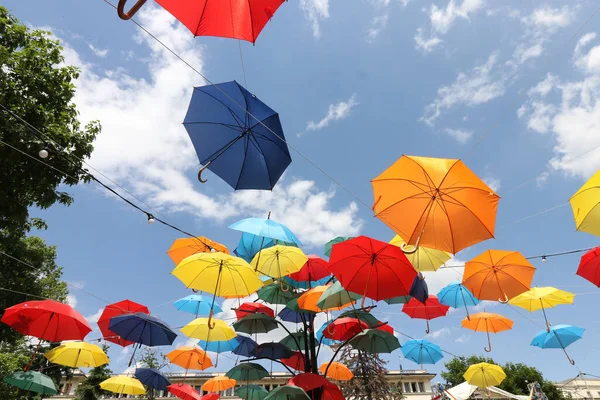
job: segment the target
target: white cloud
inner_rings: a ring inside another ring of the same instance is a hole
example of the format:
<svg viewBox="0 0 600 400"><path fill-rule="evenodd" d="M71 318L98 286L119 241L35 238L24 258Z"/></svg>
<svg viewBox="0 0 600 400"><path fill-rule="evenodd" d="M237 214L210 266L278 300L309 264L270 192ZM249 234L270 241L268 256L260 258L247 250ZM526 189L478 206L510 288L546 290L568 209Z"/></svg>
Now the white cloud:
<svg viewBox="0 0 600 400"><path fill-rule="evenodd" d="M430 294L437 294L442 288L455 281L462 281L465 261L453 258L442 267L436 271L423 272Z"/></svg>
<svg viewBox="0 0 600 400"><path fill-rule="evenodd" d="M503 95L505 91L505 77L495 77L493 71L498 59L498 52L493 52L484 63L477 66L468 73L459 73L454 83L447 86L443 86L438 89L436 99L430 104L425 107L424 115L419 119L432 127L436 120L441 114L442 110L446 110L459 105L465 105L471 107L489 102L495 98Z"/></svg>
<svg viewBox="0 0 600 400"><path fill-rule="evenodd" d="M300 8L304 11L305 16L310 24L313 32L313 36L318 39L321 35L320 26L320 21L330 18L329 9L329 0L300 0L299 4Z"/></svg>
<svg viewBox="0 0 600 400"><path fill-rule="evenodd" d="M483 180L493 191L497 193L500 189L501 187L501 183L499 179L489 176L487 178L486 176Z"/></svg>
<svg viewBox="0 0 600 400"><path fill-rule="evenodd" d="M87 316L85 316L85 319L89 322L87 323L93 324L97 323L97 322L101 315L104 310L105 309L99 309L97 312L91 315Z"/></svg>
<svg viewBox="0 0 600 400"><path fill-rule="evenodd" d="M462 335L458 337L455 341L455 342L460 343L465 343L469 341L471 339L472 335L462 334Z"/></svg>
<svg viewBox="0 0 600 400"><path fill-rule="evenodd" d="M341 120L348 118L351 114L352 109L358 105L357 95L353 94L347 101L342 101L338 103L329 105L328 111L326 115L320 120L318 122L310 121L307 124L307 130L314 131L322 129L328 126L332 121L336 121Z"/></svg>
<svg viewBox="0 0 600 400"><path fill-rule="evenodd" d="M446 128L444 131L447 135L454 139L461 144L464 144L468 142L471 138L474 132L461 129L456 129Z"/></svg>
<svg viewBox="0 0 600 400"><path fill-rule="evenodd" d="M550 173L547 171L545 171L536 177L536 183L538 187L541 187L546 184L550 176Z"/></svg>
<svg viewBox="0 0 600 400"><path fill-rule="evenodd" d="M77 297L71 294L68 294L67 297L67 304L72 307L74 308L77 306L78 302Z"/></svg>
<svg viewBox="0 0 600 400"><path fill-rule="evenodd" d="M449 336L451 335L451 330L446 327L440 328L442 329L432 331L424 336L434 339L437 339Z"/></svg>
<svg viewBox="0 0 600 400"><path fill-rule="evenodd" d="M109 49L101 49L97 48L90 43L91 44L88 44L89 47L95 55L101 58L105 58L108 54L109 53Z"/></svg>
<svg viewBox="0 0 600 400"><path fill-rule="evenodd" d="M536 9L528 16L523 18L523 22L527 25L535 27L537 29L541 29L551 31L555 31L561 28L567 27L574 20L575 12L566 5L561 8L553 8L549 6L543 6Z"/></svg>
<svg viewBox="0 0 600 400"><path fill-rule="evenodd" d="M382 31L386 28L389 18L389 13L384 14L380 15L373 18L371 25L367 30L367 36L366 38L367 42L371 42L379 36Z"/></svg>
<svg viewBox="0 0 600 400"><path fill-rule="evenodd" d="M443 42L442 40L436 36L428 36L422 28L418 28L414 38L415 40L415 48L422 51L426 53L433 51L433 49Z"/></svg>

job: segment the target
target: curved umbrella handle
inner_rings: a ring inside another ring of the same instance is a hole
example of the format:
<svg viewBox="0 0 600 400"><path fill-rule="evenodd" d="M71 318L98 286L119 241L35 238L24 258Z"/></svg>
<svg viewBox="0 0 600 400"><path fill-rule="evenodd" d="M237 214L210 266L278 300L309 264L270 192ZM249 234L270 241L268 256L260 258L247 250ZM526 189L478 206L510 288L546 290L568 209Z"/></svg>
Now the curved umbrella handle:
<svg viewBox="0 0 600 400"><path fill-rule="evenodd" d="M361 302L361 309L364 309L365 307L365 302L366 298L364 295Z"/></svg>
<svg viewBox="0 0 600 400"><path fill-rule="evenodd" d="M492 348L491 343L488 343L488 346L484 347L485 352L489 352L487 353L491 352Z"/></svg>
<svg viewBox="0 0 600 400"><path fill-rule="evenodd" d="M197 177L199 182L204 183L208 182L207 181L206 179L202 179L202 174L204 171L204 170L208 168L208 167L212 162L212 160L211 160L199 170Z"/></svg>
<svg viewBox="0 0 600 400"><path fill-rule="evenodd" d="M430 332L429 320L426 320L426 334L429 334Z"/></svg>
<svg viewBox="0 0 600 400"><path fill-rule="evenodd" d="M207 324L209 328L210 329L214 329L216 325L216 322L212 322L213 312L212 307L209 314L209 315Z"/></svg>
<svg viewBox="0 0 600 400"><path fill-rule="evenodd" d="M401 249L405 254L413 254L417 252L419 247L418 246L418 241L417 244L413 246L410 246L405 243L402 244Z"/></svg>
<svg viewBox="0 0 600 400"><path fill-rule="evenodd" d="M283 282L283 280L281 280L280 283L280 288L282 292L289 292L290 290L290 286Z"/></svg>
<svg viewBox="0 0 600 400"><path fill-rule="evenodd" d="M508 304L509 300L508 295L507 297L506 293L502 293L504 294L504 300L502 299L498 299L498 302L502 304Z"/></svg>
<svg viewBox="0 0 600 400"><path fill-rule="evenodd" d="M118 16L123 20L128 20L132 18L141 7L145 4L146 0L138 0L131 8L128 12L124 12L124 8L127 1L128 0L119 0L119 2L117 8Z"/></svg>
<svg viewBox="0 0 600 400"><path fill-rule="evenodd" d="M575 365L575 361L572 359L570 357L564 348L563 346L563 351L565 354L568 360L571 364L571 365Z"/></svg>

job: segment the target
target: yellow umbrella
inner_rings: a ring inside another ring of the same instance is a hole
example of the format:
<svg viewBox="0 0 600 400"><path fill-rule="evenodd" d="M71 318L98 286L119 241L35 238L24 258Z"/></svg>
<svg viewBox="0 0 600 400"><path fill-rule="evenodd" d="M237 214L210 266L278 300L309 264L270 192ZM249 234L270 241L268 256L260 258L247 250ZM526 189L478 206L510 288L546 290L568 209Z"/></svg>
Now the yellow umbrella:
<svg viewBox="0 0 600 400"><path fill-rule="evenodd" d="M254 258L251 264L255 271L257 271L266 276L277 279L299 271L309 259L298 247L290 246L274 245L276 246L261 250Z"/></svg>
<svg viewBox="0 0 600 400"><path fill-rule="evenodd" d="M182 367L186 369L203 370L207 369L213 366L212 361L205 351L197 347L187 346L183 346L170 352L166 355L171 363Z"/></svg>
<svg viewBox="0 0 600 400"><path fill-rule="evenodd" d="M529 311L530 313L541 309L543 312L548 332L550 329L546 314L545 309L554 307L561 304L572 304L574 300L575 294L552 287L534 287L510 300L509 304L520 307Z"/></svg>
<svg viewBox="0 0 600 400"><path fill-rule="evenodd" d="M236 379L231 379L226 376L218 376L210 379L205 382L202 386L202 391L213 392L218 392L227 390L227 389L235 387L236 383Z"/></svg>
<svg viewBox="0 0 600 400"><path fill-rule="evenodd" d="M137 379L133 378L123 375L119 375L110 378L100 383L101 389L115 393L121 394L136 395L142 395L147 393L142 383Z"/></svg>
<svg viewBox="0 0 600 400"><path fill-rule="evenodd" d="M427 271L435 271L453 257L451 254L447 252L425 247L418 247L416 251L413 253L406 254L407 258L416 270L420 272ZM397 246L404 249L407 245L405 241L397 234L389 243Z"/></svg>
<svg viewBox="0 0 600 400"><path fill-rule="evenodd" d="M506 377L506 375L500 366L483 362L478 364L471 365L464 374L463 376L469 384L483 388L499 385Z"/></svg>
<svg viewBox="0 0 600 400"><path fill-rule="evenodd" d="M574 216L577 231L586 232L600 237L600 169L571 197L570 201Z"/></svg>
<svg viewBox="0 0 600 400"><path fill-rule="evenodd" d="M216 319L212 320L212 325L209 326L210 318L197 318L189 323L181 329L182 333L191 338L207 341L228 341L237 336L234 330L222 320Z"/></svg>
<svg viewBox="0 0 600 400"><path fill-rule="evenodd" d="M325 376L335 380L342 381L347 381L352 379L354 375L345 365L338 362L332 362L330 363L324 363L319 367L319 371L325 375Z"/></svg>
<svg viewBox="0 0 600 400"><path fill-rule="evenodd" d="M321 286L317 286L305 292L299 297L297 301L300 308L304 310L314 311L317 312L333 310L340 310L349 306L355 303L355 301L349 302L340 306L333 307L321 309L317 304L323 294L331 285L323 285Z"/></svg>
<svg viewBox="0 0 600 400"><path fill-rule="evenodd" d="M109 359L99 346L81 341L77 341L75 342L66 342L55 348L45 353L44 356L52 363L76 368L77 367L97 367L109 363Z"/></svg>

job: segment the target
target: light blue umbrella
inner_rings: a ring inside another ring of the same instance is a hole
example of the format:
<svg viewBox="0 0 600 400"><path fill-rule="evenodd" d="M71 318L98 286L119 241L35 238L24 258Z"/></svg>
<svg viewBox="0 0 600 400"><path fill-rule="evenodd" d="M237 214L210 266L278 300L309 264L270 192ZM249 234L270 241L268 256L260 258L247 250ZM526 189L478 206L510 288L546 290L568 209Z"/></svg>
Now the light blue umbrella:
<svg viewBox="0 0 600 400"><path fill-rule="evenodd" d="M230 225L229 228L239 231L249 233L258 236L279 240L286 242L293 242L300 247L301 243L289 228L282 224L270 219L260 218L246 218Z"/></svg>
<svg viewBox="0 0 600 400"><path fill-rule="evenodd" d="M262 236L258 236L250 233L243 232L241 236L240 240L234 252L237 256L242 258L250 263L254 257L261 249L265 249L271 247L275 244L273 240Z"/></svg>
<svg viewBox="0 0 600 400"><path fill-rule="evenodd" d="M174 304L178 310L194 314L197 316L200 315L209 315L211 307L210 303L206 302L201 295L190 295L178 300ZM215 313L219 313L223 310L215 303L213 311Z"/></svg>
<svg viewBox="0 0 600 400"><path fill-rule="evenodd" d="M341 342L331 339L328 338L323 336L325 329L334 321L332 320L323 324L317 332L316 335L316 339L321 343L326 345L331 346L337 343L341 343Z"/></svg>
<svg viewBox="0 0 600 400"><path fill-rule="evenodd" d="M284 282L293 287L293 288L302 289L306 289L313 288L317 286L325 285L331 278L330 276L325 277L319 280L313 281L307 282L309 281L297 281L293 279L288 276L284 276L286 277L283 277Z"/></svg>
<svg viewBox="0 0 600 400"><path fill-rule="evenodd" d="M442 288L437 295L439 302L442 304L455 308L465 307L467 318L470 318L467 306L475 306L480 302L461 282L455 281Z"/></svg>
<svg viewBox="0 0 600 400"><path fill-rule="evenodd" d="M404 357L420 365L427 364L434 364L441 360L443 357L442 351L440 347L426 340L408 340L401 348Z"/></svg>
<svg viewBox="0 0 600 400"><path fill-rule="evenodd" d="M212 341L208 342L201 339L198 343L199 346L206 351L217 353L217 355L215 363L215 367L219 366L218 365L219 354L221 353L233 351L236 347L240 344L236 337L228 341Z"/></svg>
<svg viewBox="0 0 600 400"><path fill-rule="evenodd" d="M582 337L585 329L579 327L568 325L561 325L551 326L549 331L545 330L540 331L532 340L531 345L545 349L549 348L562 349L570 362L574 365L574 361L570 358L565 349L568 346Z"/></svg>

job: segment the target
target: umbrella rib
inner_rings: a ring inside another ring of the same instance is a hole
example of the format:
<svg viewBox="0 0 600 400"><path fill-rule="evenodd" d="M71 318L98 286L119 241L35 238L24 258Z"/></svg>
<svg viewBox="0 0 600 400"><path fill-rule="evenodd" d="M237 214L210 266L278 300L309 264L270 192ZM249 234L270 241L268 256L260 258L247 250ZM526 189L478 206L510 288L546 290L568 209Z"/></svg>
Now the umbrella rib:
<svg viewBox="0 0 600 400"><path fill-rule="evenodd" d="M225 107L229 112L232 116L234 120L238 124L241 129L245 129L246 124L237 116L229 106L222 101L216 98L215 96L200 89L197 90L199 90L206 95L210 97ZM246 110L245 108L246 112L248 108L246 104Z"/></svg>
<svg viewBox="0 0 600 400"><path fill-rule="evenodd" d="M439 205L442 210L446 216L446 218L448 222L448 226L450 230L450 238L452 242L452 249L455 250L455 243L453 230L452 225L449 214L445 206L444 202L440 199L438 200L436 197L436 202L439 202ZM441 198L441 193L440 196ZM464 271L463 274L464 276Z"/></svg>
<svg viewBox="0 0 600 400"><path fill-rule="evenodd" d="M461 202L450 195L446 193L445 197L446 196L450 198L466 209L469 213L473 215L477 220L485 229L491 236L493 239L494 235L475 213L468 207Z"/></svg>

